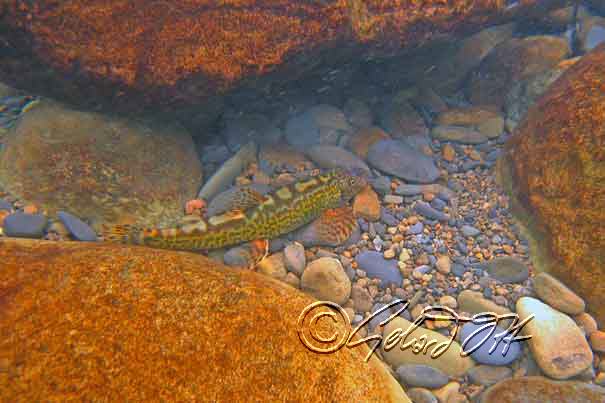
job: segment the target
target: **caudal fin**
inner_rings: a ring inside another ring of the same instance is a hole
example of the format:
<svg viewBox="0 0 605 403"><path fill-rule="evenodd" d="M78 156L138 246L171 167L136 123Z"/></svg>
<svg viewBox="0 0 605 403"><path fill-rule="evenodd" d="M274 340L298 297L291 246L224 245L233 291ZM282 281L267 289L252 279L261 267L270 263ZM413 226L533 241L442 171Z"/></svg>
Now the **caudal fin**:
<svg viewBox="0 0 605 403"><path fill-rule="evenodd" d="M102 225L101 234L105 242L120 243L138 243L139 235L141 232L141 228L133 225L124 224L120 225Z"/></svg>

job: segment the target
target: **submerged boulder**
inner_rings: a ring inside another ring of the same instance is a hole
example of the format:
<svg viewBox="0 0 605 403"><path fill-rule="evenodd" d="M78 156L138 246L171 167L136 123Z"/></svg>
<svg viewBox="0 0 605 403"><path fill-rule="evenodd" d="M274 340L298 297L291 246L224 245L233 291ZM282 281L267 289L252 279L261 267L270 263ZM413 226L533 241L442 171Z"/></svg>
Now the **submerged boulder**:
<svg viewBox="0 0 605 403"><path fill-rule="evenodd" d="M247 83L256 83L257 79L274 73L266 83L298 80L302 74L317 70L318 65L335 65L345 60L396 54L437 39L451 38L475 31L492 24L556 7L561 1L528 0L509 8L505 3L491 0L463 1L426 0L421 2L402 2L398 0L350 1L326 1L304 0L294 1L240 0L235 2L118 0L101 1L74 0L67 2L4 2L0 16L0 41L8 47L6 54L13 56L0 65L0 73L21 86L72 95L76 100L84 93L116 103L125 103L134 107L152 104L180 108L183 104L194 105Z"/></svg>
<svg viewBox="0 0 605 403"><path fill-rule="evenodd" d="M520 206L524 206L534 219L533 228L539 235L553 260L544 267L586 301L588 309L601 324L605 324L605 311L603 303L605 292L605 228L602 224L605 220L605 116L605 43L585 56L562 75L529 111L507 145L503 167L504 178L511 173L512 189Z"/></svg>
<svg viewBox="0 0 605 403"><path fill-rule="evenodd" d="M95 113L81 112L47 100L43 100L22 116L19 124L5 136L5 147L0 156L0 180L7 190L24 201L41 206L51 214L61 210L66 210L97 227L101 223L139 223L143 225L170 224L180 216L185 202L194 197L201 183L202 175L201 167L191 136L184 129L142 123Z"/></svg>
<svg viewBox="0 0 605 403"><path fill-rule="evenodd" d="M155 400L254 401L276 400L409 402L403 390L376 356L364 363L368 347L343 348L332 354L319 354L306 349L297 336L297 321L300 314L314 299L279 281L250 271L227 268L200 255L117 245L0 240L0 335L0 401L33 401L38 399L100 401L104 400L145 401ZM317 331L321 334L345 331L341 321L335 328L331 320L320 320Z"/></svg>

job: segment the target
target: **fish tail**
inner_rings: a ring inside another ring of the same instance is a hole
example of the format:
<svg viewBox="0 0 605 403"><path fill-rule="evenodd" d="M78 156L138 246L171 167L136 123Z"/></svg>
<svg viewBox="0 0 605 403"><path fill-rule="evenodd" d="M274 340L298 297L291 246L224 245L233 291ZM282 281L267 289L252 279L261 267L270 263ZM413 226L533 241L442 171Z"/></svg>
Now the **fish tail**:
<svg viewBox="0 0 605 403"><path fill-rule="evenodd" d="M142 230L140 227L132 225L126 224L119 225L103 225L101 233L103 238L106 242L117 243L121 243L125 244L132 243L138 244Z"/></svg>

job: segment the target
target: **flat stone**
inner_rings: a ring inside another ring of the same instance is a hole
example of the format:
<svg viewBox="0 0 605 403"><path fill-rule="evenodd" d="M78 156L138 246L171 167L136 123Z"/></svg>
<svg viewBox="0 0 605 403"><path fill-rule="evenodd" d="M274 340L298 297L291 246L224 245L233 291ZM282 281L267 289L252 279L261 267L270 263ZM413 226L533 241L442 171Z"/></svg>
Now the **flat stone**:
<svg viewBox="0 0 605 403"><path fill-rule="evenodd" d="M592 365L593 353L581 330L571 318L534 298L528 297L521 297L516 304L516 310L522 322L531 315L535 315L523 328L521 333L533 336L527 341L534 358L544 373L553 379L567 379L580 374Z"/></svg>
<svg viewBox="0 0 605 403"><path fill-rule="evenodd" d="M418 201L414 206L414 211L419 214L429 219L443 221L447 221L450 219L449 215L437 210L432 207L427 203L422 201Z"/></svg>
<svg viewBox="0 0 605 403"><path fill-rule="evenodd" d="M450 141L465 144L480 144L488 141L488 137L473 129L461 126L435 126L431 132L431 136L435 139L443 141Z"/></svg>
<svg viewBox="0 0 605 403"><path fill-rule="evenodd" d="M78 218L69 213L62 211L58 211L57 216L59 219L65 226L73 237L78 240L81 241L93 242L97 240L97 236L93 229L87 224Z"/></svg>
<svg viewBox="0 0 605 403"><path fill-rule="evenodd" d="M287 142L295 148L302 151L306 151L309 147L320 144L331 145L336 145L339 139L343 134L352 132L352 128L349 124L343 112L339 109L331 105L321 104L309 108L299 115L290 118L286 124L285 134Z"/></svg>
<svg viewBox="0 0 605 403"><path fill-rule="evenodd" d="M533 280L534 289L538 297L555 309L561 312L571 315L577 315L583 312L585 308L585 301L581 298L565 285L561 282L549 274L545 273L539 273Z"/></svg>
<svg viewBox="0 0 605 403"><path fill-rule="evenodd" d="M488 261L485 265L485 269L489 276L503 283L521 283L528 279L529 275L529 269L524 263L517 259L512 257L500 257Z"/></svg>
<svg viewBox="0 0 605 403"><path fill-rule="evenodd" d="M460 229L460 230L465 237L474 237L478 236L481 232L481 231L474 227L469 225L463 225Z"/></svg>
<svg viewBox="0 0 605 403"><path fill-rule="evenodd" d="M497 304L493 301L484 297L482 293L470 290L464 290L457 296L457 302L460 310L474 315L486 312L493 312L499 315L504 315L512 313L508 308ZM501 325L507 327L510 322L505 320Z"/></svg>
<svg viewBox="0 0 605 403"><path fill-rule="evenodd" d="M9 237L30 238L39 238L43 237L45 228L47 224L47 219L45 215L41 214L27 214L19 211L8 215L4 220L3 230L5 235Z"/></svg>
<svg viewBox="0 0 605 403"><path fill-rule="evenodd" d="M401 141L395 140L381 140L373 144L369 149L367 159L368 163L375 168L383 172L414 183L431 183L435 181L440 177L440 173L435 164L432 158L425 155Z"/></svg>
<svg viewBox="0 0 605 403"><path fill-rule="evenodd" d="M287 272L284 261L284 256L283 252L279 252L268 256L258 263L257 268L258 272L268 276L279 280L283 280L286 276Z"/></svg>
<svg viewBox="0 0 605 403"><path fill-rule="evenodd" d="M605 401L605 388L578 381L554 381L544 377L538 376L531 376L505 380L496 384L483 392L478 403L518 403L521 401L524 403L543 403L547 402L568 403L576 403L580 402L593 403L601 402Z"/></svg>
<svg viewBox="0 0 605 403"><path fill-rule="evenodd" d="M429 390L422 388L411 388L405 391L409 398L415 403L439 403L437 397Z"/></svg>
<svg viewBox="0 0 605 403"><path fill-rule="evenodd" d="M513 372L509 367L498 367L487 365L479 365L470 369L467 374L471 383L484 386L491 386L497 383L506 379L512 378Z"/></svg>
<svg viewBox="0 0 605 403"><path fill-rule="evenodd" d="M461 345L465 351L473 351L470 355L476 362L494 366L501 366L508 365L520 357L522 350L521 342L513 342L507 345L502 339L511 335L509 334L495 340L494 336L502 333L507 329L500 326L493 327L493 325L486 326L485 324L479 324L470 322L463 325L460 334L460 341Z"/></svg>
<svg viewBox="0 0 605 403"><path fill-rule="evenodd" d="M441 371L430 366L424 365L410 364L408 365L403 365L397 368L396 372L399 380L403 383L411 387L418 387L432 389L440 388L448 383L449 377Z"/></svg>
<svg viewBox="0 0 605 403"><path fill-rule="evenodd" d="M381 212L381 205L377 193L369 186L368 186L356 195L353 201L353 212L356 217L361 217L371 222L379 220Z"/></svg>
<svg viewBox="0 0 605 403"><path fill-rule="evenodd" d="M451 345L440 355L435 358L431 357L435 347L442 343L448 343L450 339L440 333L420 327L411 332L404 340L400 336L412 326L412 322L400 317L396 317L387 324L383 331L383 342L380 347L384 358L387 363L396 368L403 365L417 364L418 365L426 365L439 370L448 376L453 377L459 377L466 373L469 369L475 365L473 361L470 357L461 357L460 353L462 352L460 345L455 341L451 341ZM434 339L437 343L432 347L428 348L426 354L424 352L414 353L410 346L406 349L400 349L401 342L406 343L426 335L426 344Z"/></svg>
<svg viewBox="0 0 605 403"><path fill-rule="evenodd" d="M338 168L342 168L349 171L360 170L369 174L370 170L366 163L357 156L349 151L337 146L325 145L316 145L307 150L306 151L306 155L321 168L329 169Z"/></svg>
<svg viewBox="0 0 605 403"><path fill-rule="evenodd" d="M348 300L351 292L351 283L342 266L339 260L327 257L323 257L309 263L305 269L301 278L301 289L306 292L321 300L331 301L342 305Z"/></svg>
<svg viewBox="0 0 605 403"><path fill-rule="evenodd" d="M357 255L355 259L359 268L365 271L368 277L380 279L383 286L386 286L391 284L400 287L403 281L403 278L395 259L385 259L382 253L373 251L363 251Z"/></svg>

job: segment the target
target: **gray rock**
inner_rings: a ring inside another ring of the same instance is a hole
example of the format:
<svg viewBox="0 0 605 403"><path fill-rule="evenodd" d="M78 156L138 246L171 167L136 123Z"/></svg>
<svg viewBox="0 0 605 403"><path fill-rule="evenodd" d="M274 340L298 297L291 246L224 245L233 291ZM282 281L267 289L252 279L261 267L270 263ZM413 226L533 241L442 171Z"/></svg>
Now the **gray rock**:
<svg viewBox="0 0 605 403"><path fill-rule="evenodd" d="M457 126L437 126L432 129L431 134L433 138L443 141L450 141L465 144L480 144L488 141L487 137L479 132L467 127Z"/></svg>
<svg viewBox="0 0 605 403"><path fill-rule="evenodd" d="M33 238L42 238L44 234L44 230L47 224L47 218L42 214L28 214L18 211L7 216L4 221L4 225L3 229L6 236L10 237Z"/></svg>
<svg viewBox="0 0 605 403"><path fill-rule="evenodd" d="M287 245L284 249L284 259L286 267L288 270L300 276L301 276L305 268L306 264L305 250L303 245L299 243L295 242Z"/></svg>
<svg viewBox="0 0 605 403"><path fill-rule="evenodd" d="M464 325L460 332L460 343L465 352L473 351L469 354L477 363L497 366L508 365L517 359L521 354L522 348L520 342L513 342L506 345L505 339L511 335L507 334L497 339L493 337L507 330L498 326L494 329L493 324L487 325L483 323L477 324L473 322L469 322ZM489 351L493 348L493 351Z"/></svg>
<svg viewBox="0 0 605 403"><path fill-rule="evenodd" d="M423 201L418 201L414 206L414 211L419 214L429 219L443 221L447 221L451 218L446 214L433 208L427 203Z"/></svg>
<svg viewBox="0 0 605 403"><path fill-rule="evenodd" d="M419 195L423 192L423 188L422 185L406 184L402 184L404 185L400 185L395 189L395 193L402 196L412 196Z"/></svg>
<svg viewBox="0 0 605 403"><path fill-rule="evenodd" d="M93 229L87 224L78 218L69 213L61 211L56 214L59 219L65 226L71 234L75 239L81 241L92 242L97 241L97 236Z"/></svg>
<svg viewBox="0 0 605 403"><path fill-rule="evenodd" d="M407 233L413 235L417 235L422 233L423 232L424 226L422 222L419 222L415 224L408 228Z"/></svg>
<svg viewBox="0 0 605 403"><path fill-rule="evenodd" d="M432 158L425 155L414 149L401 141L393 140L381 140L372 145L368 152L367 161L374 167L382 172L396 176L407 181L418 183L431 183L436 181L439 177L440 173Z"/></svg>
<svg viewBox="0 0 605 403"><path fill-rule="evenodd" d="M378 176L378 177L371 180L370 182L373 189L380 194L384 196L385 195L391 192L391 181L388 177L384 176Z"/></svg>
<svg viewBox="0 0 605 403"><path fill-rule="evenodd" d="M352 128L341 110L331 105L320 104L310 108L301 114L289 119L286 124L286 139L288 143L297 149L304 151L312 146L321 144L334 145L338 144L341 137L351 132Z"/></svg>
<svg viewBox="0 0 605 403"><path fill-rule="evenodd" d="M331 169L336 168L342 168L348 170L353 170L358 169L369 174L370 170L366 163L357 156L349 151L337 146L323 145L316 145L306 151L306 155L321 168Z"/></svg>
<svg viewBox="0 0 605 403"><path fill-rule="evenodd" d="M462 233L465 237L474 237L478 236L481 232L481 231L474 227L469 225L463 225L460 229Z"/></svg>
<svg viewBox="0 0 605 403"><path fill-rule="evenodd" d="M253 140L256 144L274 144L278 142L282 134L280 130L272 124L264 115L256 114L245 114L233 118L226 121L223 135L229 148L232 152L236 152L243 146Z"/></svg>
<svg viewBox="0 0 605 403"><path fill-rule="evenodd" d="M402 275L398 268L397 261L393 259L384 259L382 253L371 251L363 251L356 256L356 261L359 269L364 270L369 278L380 278L382 286L386 286L390 284L400 287L403 281Z"/></svg>
<svg viewBox="0 0 605 403"><path fill-rule="evenodd" d="M485 265L485 269L489 275L491 277L503 283L521 283L528 279L529 275L529 269L525 264L516 258L508 257L500 257L488 261Z"/></svg>
<svg viewBox="0 0 605 403"><path fill-rule="evenodd" d="M498 366L480 365L470 369L467 374L471 383L484 386L490 386L495 384L499 382L512 377L513 372L509 367L503 366Z"/></svg>
<svg viewBox="0 0 605 403"><path fill-rule="evenodd" d="M13 204L7 201L8 200L0 199L0 210L4 210L11 211L13 206L11 205Z"/></svg>
<svg viewBox="0 0 605 403"><path fill-rule="evenodd" d="M433 389L439 388L447 384L449 380L449 377L441 371L435 368L426 365L416 364L411 364L409 365L403 365L397 368L396 372L399 380L403 383L411 387L419 387Z"/></svg>

